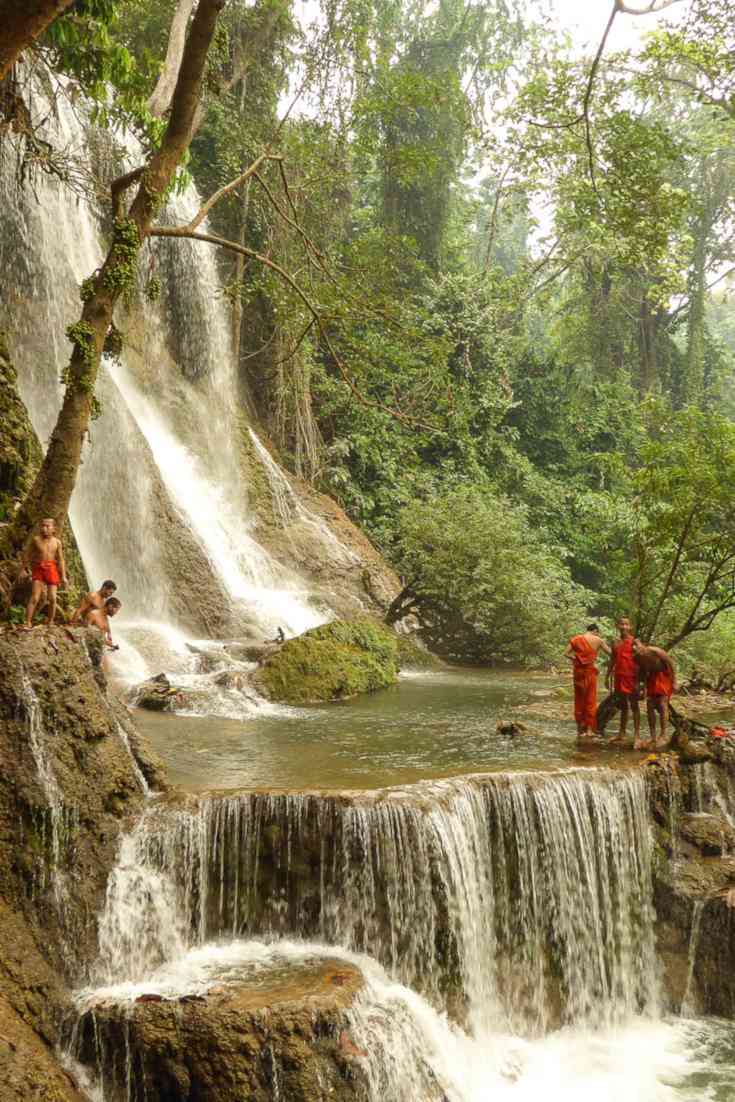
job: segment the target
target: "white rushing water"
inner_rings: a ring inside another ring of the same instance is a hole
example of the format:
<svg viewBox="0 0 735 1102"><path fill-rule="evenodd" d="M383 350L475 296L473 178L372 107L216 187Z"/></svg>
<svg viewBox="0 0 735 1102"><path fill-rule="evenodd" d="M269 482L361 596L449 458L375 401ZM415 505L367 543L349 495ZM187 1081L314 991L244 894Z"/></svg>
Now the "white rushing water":
<svg viewBox="0 0 735 1102"><path fill-rule="evenodd" d="M100 924L100 955L94 985L77 993L82 1022L92 1023L101 1082L110 1070L104 1020L95 1016L96 1005L132 1007L141 994L176 1000L233 985L258 984L269 972L339 957L359 969L365 984L349 1010L349 1036L370 1086L370 1102L537 1102L540 1096L572 1102L720 1102L735 1085L730 1024L661 1018L653 932L651 849L643 775L577 769L568 772L457 779L350 799L295 794L205 798L185 807L149 807L122 847ZM137 1071L117 1053L113 1064L132 1102ZM275 1082L279 1055L270 1047Z"/></svg>
<svg viewBox="0 0 735 1102"><path fill-rule="evenodd" d="M123 645L116 662L120 673L130 678L172 667L172 660L157 668L149 662L149 651L160 652L167 631L191 635L191 624L210 624L212 634L228 618L259 635L274 634L277 626L294 635L329 618L328 608L313 606L304 580L275 560L257 540L241 462L239 403L226 305L221 296L213 249L194 242L155 245L165 275L162 305L139 304L137 314L119 322L127 340L122 365L103 361L98 390L104 413L92 426L69 514L90 579L97 586L106 576L116 579L124 606L115 630ZM7 278L16 288L7 324L19 374L20 390L42 444L49 438L61 400L60 375L71 351L64 330L79 315L79 285L100 265L104 247L97 214L85 200L75 200L61 187L41 176L32 190L19 191L8 164L0 175L0 255ZM71 106L63 99L51 138L60 146L83 149L87 138ZM198 195L192 190L173 198L166 216L176 222L187 221L198 207Z"/></svg>
<svg viewBox="0 0 735 1102"><path fill-rule="evenodd" d="M579 770L571 774L452 780L415 786L410 795L389 794L383 799L346 801L325 796L260 794L202 799L191 809L154 808L134 834L135 865L176 885L178 905L195 942L228 935L308 936L376 956L398 980L423 992L439 1009L454 1001L464 1006L473 1029L499 1026L540 1033L559 1020L607 1024L642 1009L655 1011L657 992L650 896L650 851L642 777ZM123 977L130 970L122 947L109 955Z"/></svg>

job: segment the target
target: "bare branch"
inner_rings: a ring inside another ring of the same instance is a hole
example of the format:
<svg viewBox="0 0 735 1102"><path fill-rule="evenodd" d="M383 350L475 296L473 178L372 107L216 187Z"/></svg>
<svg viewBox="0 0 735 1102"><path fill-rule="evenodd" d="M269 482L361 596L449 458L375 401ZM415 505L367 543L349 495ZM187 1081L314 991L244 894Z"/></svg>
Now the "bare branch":
<svg viewBox="0 0 735 1102"><path fill-rule="evenodd" d="M148 101L148 108L155 117L162 117L169 108L176 83L186 40L187 27L194 4L194 0L179 0L171 23L165 60L155 88Z"/></svg>
<svg viewBox="0 0 735 1102"><path fill-rule="evenodd" d="M278 160L279 158L273 156L266 150L239 176L222 187L206 201L188 225L188 229L193 231L202 223L212 208L222 199L236 190L250 177L257 172L258 168L267 160Z"/></svg>

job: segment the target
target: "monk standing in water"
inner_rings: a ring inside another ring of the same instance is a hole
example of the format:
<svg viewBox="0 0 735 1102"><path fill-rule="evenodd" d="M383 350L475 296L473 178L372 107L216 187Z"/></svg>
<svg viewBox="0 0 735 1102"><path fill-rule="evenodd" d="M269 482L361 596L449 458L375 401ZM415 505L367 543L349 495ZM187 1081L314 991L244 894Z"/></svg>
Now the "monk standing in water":
<svg viewBox="0 0 735 1102"><path fill-rule="evenodd" d="M573 660L574 705L575 719L577 724L578 738L582 739L594 737L596 731L597 685L598 670L596 664L598 654L601 650L609 655L611 650L598 633L598 625L594 623L589 625L584 633L572 637L565 652L565 656Z"/></svg>
<svg viewBox="0 0 735 1102"><path fill-rule="evenodd" d="M649 747L655 751L657 747L657 715L660 721L661 749L667 745L669 709L669 700L676 687L676 676L674 664L666 651L659 647L646 645L635 639L633 646L635 657L646 682L647 716L651 739L650 743L639 745L640 750Z"/></svg>
<svg viewBox="0 0 735 1102"><path fill-rule="evenodd" d="M621 741L626 735L629 708L632 712L634 733L634 749L641 749L639 693L640 669L634 653L634 638L629 619L622 616L618 621L619 639L612 646L612 653L607 676L608 688L613 688L620 699L620 723L619 736L611 741Z"/></svg>

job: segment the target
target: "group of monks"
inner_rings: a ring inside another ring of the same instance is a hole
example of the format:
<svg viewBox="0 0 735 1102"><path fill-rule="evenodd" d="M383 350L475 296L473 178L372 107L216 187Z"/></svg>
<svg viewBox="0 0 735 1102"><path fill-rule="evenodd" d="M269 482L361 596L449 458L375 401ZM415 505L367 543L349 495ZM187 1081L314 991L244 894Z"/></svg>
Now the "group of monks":
<svg viewBox="0 0 735 1102"><path fill-rule="evenodd" d="M629 711L633 716L634 749L656 749L666 746L668 738L669 700L676 687L676 672L670 656L661 647L645 645L633 635L630 622L625 616L617 621L619 636L610 647L600 635L597 623L590 624L584 632L571 638L564 654L573 662L574 710L579 740L584 741L597 738L597 687L598 675L597 660L600 652L608 656L606 679L607 688L615 693L615 702L620 708L620 732L612 741L620 741L625 737ZM640 730L640 700L645 690L650 740L642 740Z"/></svg>

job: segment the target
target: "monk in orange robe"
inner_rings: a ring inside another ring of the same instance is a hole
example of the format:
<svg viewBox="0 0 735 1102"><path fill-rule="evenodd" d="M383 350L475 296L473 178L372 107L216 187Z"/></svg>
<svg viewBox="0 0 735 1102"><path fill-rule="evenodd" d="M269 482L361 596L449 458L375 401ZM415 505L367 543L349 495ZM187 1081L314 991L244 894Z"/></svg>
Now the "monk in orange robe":
<svg viewBox="0 0 735 1102"><path fill-rule="evenodd" d="M665 748L668 741L669 700L676 687L676 674L674 664L666 651L659 647L645 645L636 639L633 648L637 663L646 682L647 716L651 742L640 746L641 749L657 750L657 719L660 726L661 748Z"/></svg>
<svg viewBox="0 0 735 1102"><path fill-rule="evenodd" d="M620 724L619 735L612 742L622 741L626 733L629 709L632 713L634 732L634 749L641 749L640 730L639 685L641 672L633 650L634 638L629 619L621 616L617 623L620 638L612 644L612 653L607 676L608 687L613 688L620 705Z"/></svg>
<svg viewBox="0 0 735 1102"><path fill-rule="evenodd" d="M611 650L598 633L598 625L593 623L589 625L585 632L575 636L570 640L564 655L573 661L574 706L575 720L577 724L578 739L594 738L596 732L597 688L598 669L596 665L597 656L601 650L609 655Z"/></svg>

